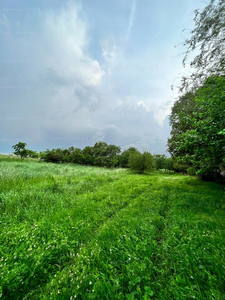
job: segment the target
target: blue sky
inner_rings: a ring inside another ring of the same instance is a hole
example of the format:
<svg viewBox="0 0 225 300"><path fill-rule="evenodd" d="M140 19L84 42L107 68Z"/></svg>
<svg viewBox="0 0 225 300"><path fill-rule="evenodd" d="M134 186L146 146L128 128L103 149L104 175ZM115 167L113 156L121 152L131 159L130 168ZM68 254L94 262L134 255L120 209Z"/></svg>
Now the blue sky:
<svg viewBox="0 0 225 300"><path fill-rule="evenodd" d="M206 7L205 1L196 0L182 1L118 0L110 1L96 0L72 1L45 0L35 1L31 0L11 1L1 0L0 6L0 153L12 152L12 146L20 141L27 143L27 148L38 151L60 147L65 148L72 146L82 148L88 145L92 146L97 141L105 141L109 144L116 144L124 149L133 146L142 151L146 149L152 153L166 153L166 144L170 131L168 117L171 108L178 95L178 89L171 90L171 85L175 82L178 86L180 76L189 70L182 67L182 53L185 49L180 45L188 35L188 31L182 32L185 28L189 29L193 28L194 9Z"/></svg>

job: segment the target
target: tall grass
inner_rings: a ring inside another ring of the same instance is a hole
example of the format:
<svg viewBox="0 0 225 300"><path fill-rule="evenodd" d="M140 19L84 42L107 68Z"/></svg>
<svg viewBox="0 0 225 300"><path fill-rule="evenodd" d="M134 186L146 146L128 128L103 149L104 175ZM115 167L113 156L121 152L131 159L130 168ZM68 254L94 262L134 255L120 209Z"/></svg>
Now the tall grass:
<svg viewBox="0 0 225 300"><path fill-rule="evenodd" d="M180 299L225 299L225 241L224 237L225 199L224 188L216 184L203 182L195 178L173 174L162 174L153 172L146 176L129 174L128 170L87 167L69 164L58 165L33 161L19 161L9 158L0 160L0 299Z"/></svg>

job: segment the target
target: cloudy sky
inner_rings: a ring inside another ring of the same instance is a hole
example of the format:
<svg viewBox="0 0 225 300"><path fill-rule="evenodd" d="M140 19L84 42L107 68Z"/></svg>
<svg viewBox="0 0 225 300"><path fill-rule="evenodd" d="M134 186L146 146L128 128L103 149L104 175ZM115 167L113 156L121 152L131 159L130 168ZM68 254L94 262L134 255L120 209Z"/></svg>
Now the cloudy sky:
<svg viewBox="0 0 225 300"><path fill-rule="evenodd" d="M177 89L171 91L171 84L185 71L182 66L182 53L185 49L180 45L189 34L181 30L193 28L194 9L206 7L206 3L201 0L161 0L157 1L143 0L116 0L112 1L98 0L73 0L69 1L49 0L1 0L0 7L0 153L13 152L11 147L19 141L27 143L27 148L38 151L60 147L65 148L72 146L82 148L88 145L92 146L97 140L120 146L124 149L133 146L142 151L146 149L154 153L166 153L166 144L169 133L168 115L178 93ZM174 82L179 84L179 78Z"/></svg>

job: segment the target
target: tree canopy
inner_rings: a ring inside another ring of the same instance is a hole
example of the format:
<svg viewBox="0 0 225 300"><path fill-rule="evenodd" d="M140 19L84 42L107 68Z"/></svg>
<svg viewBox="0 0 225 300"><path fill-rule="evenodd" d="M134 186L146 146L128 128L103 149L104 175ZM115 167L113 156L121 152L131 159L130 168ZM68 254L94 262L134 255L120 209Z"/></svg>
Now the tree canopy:
<svg viewBox="0 0 225 300"><path fill-rule="evenodd" d="M182 45L186 47L186 51L183 60L183 65L186 66L191 53L197 53L190 62L190 66L194 68L194 72L189 76L184 76L179 90L190 90L190 88L200 86L205 80L207 78L213 75L221 76L225 75L225 20L225 0L210 0L209 4L202 10L199 9L195 10L195 15L194 19L195 27L190 32L190 37L186 39Z"/></svg>
<svg viewBox="0 0 225 300"><path fill-rule="evenodd" d="M178 115L178 123L172 123L172 128L175 127L172 131L173 136L168 142L170 151L172 155L177 156L185 163L189 164L196 173L201 175L206 178L212 179L218 175L225 167L225 76L218 77L216 76L212 76L206 79L203 85L197 89L195 94L193 110L189 110L187 105L182 107L185 109L180 109ZM177 115L175 110L171 113ZM179 127L181 131L175 129ZM172 115L171 118L173 120Z"/></svg>
<svg viewBox="0 0 225 300"><path fill-rule="evenodd" d="M15 151L14 150L13 154L18 155L22 158L20 159L24 159L24 157L27 157L28 153L29 150L25 149L25 148L27 144L22 142L18 142L18 143L12 146L12 147Z"/></svg>

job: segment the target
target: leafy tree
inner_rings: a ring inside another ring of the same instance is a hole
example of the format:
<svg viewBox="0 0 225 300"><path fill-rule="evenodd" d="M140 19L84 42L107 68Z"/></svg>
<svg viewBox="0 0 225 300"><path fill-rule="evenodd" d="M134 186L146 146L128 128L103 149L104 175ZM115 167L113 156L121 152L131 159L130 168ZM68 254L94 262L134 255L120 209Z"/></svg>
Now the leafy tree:
<svg viewBox="0 0 225 300"><path fill-rule="evenodd" d="M188 131L186 130L192 129L192 122L189 122L183 118L183 113L192 116L195 111L196 111L195 92L191 91L193 92L188 92L184 95L179 97L179 98L173 105L171 113L169 117L169 120L171 128L170 138L168 140L167 144L169 153L173 156L177 156L178 155L176 146L179 142L179 138L182 133Z"/></svg>
<svg viewBox="0 0 225 300"><path fill-rule="evenodd" d="M39 156L37 152L32 150L27 150L27 157L35 158L39 158L37 157Z"/></svg>
<svg viewBox="0 0 225 300"><path fill-rule="evenodd" d="M45 155L47 154L43 151L40 151L38 155L38 158L42 160L45 160Z"/></svg>
<svg viewBox="0 0 225 300"><path fill-rule="evenodd" d="M161 169L165 169L165 165L167 158L163 153L163 155L157 154L154 155L155 162L155 166L157 170Z"/></svg>
<svg viewBox="0 0 225 300"><path fill-rule="evenodd" d="M187 49L183 61L183 65L185 66L188 58L191 53L197 49L199 51L197 55L195 55L189 65L196 70L188 77L184 75L180 89L181 91L190 88L190 86L200 86L206 79L212 75L222 76L225 75L225 25L224 21L225 17L225 0L211 0L207 6L202 10L199 9L195 10L195 16L194 18L195 26L190 33L190 38L186 39L183 44Z"/></svg>
<svg viewBox="0 0 225 300"><path fill-rule="evenodd" d="M139 151L134 147L129 147L129 148L123 151L119 158L119 163L120 167L124 168L128 168L129 158L131 154L135 153L139 153Z"/></svg>
<svg viewBox="0 0 225 300"><path fill-rule="evenodd" d="M148 171L154 168L154 157L149 152L145 151L144 153L136 152L132 153L129 158L129 162L128 165L130 169L139 173L143 175L144 171Z"/></svg>
<svg viewBox="0 0 225 300"><path fill-rule="evenodd" d="M44 161L49 162L57 163L62 162L63 156L62 149L58 148L56 149L49 150L48 148L44 153L45 153L43 160L44 158Z"/></svg>
<svg viewBox="0 0 225 300"><path fill-rule="evenodd" d="M25 148L27 144L25 143L20 142L16 144L11 147L15 150L13 153L13 154L18 155L21 157L21 160L25 158L23 157L27 157L28 153L28 151L30 150L26 149Z"/></svg>
<svg viewBox="0 0 225 300"><path fill-rule="evenodd" d="M74 148L74 150L72 154L70 156L70 162L74 163L75 164L82 164L83 162L83 157L81 149L77 148Z"/></svg>
<svg viewBox="0 0 225 300"><path fill-rule="evenodd" d="M203 179L215 179L220 173L225 166L225 154L224 156L225 145L225 76L218 77L216 76L211 76L210 78L206 79L203 85L196 92L195 104L196 108L194 113L188 114L185 110L180 112L179 116L181 124L186 122L191 125L191 128L181 133L177 136L179 143L175 141L172 142L174 147L174 152L183 162L188 164L197 174L201 175Z"/></svg>
<svg viewBox="0 0 225 300"><path fill-rule="evenodd" d="M171 158L166 158L166 159L164 163L165 171L168 170L169 170L169 172L173 170L174 170L174 160L170 157Z"/></svg>
<svg viewBox="0 0 225 300"><path fill-rule="evenodd" d="M121 152L121 147L114 145L108 145L107 151L107 155L108 159L106 166L109 167L115 167L119 165L119 155Z"/></svg>
<svg viewBox="0 0 225 300"><path fill-rule="evenodd" d="M61 153L62 151L62 162L69 163L70 161L70 151L67 149L62 149Z"/></svg>
<svg viewBox="0 0 225 300"><path fill-rule="evenodd" d="M107 155L112 158L113 157L115 157L120 154L121 150L121 147L114 145L108 145L107 151Z"/></svg>
<svg viewBox="0 0 225 300"><path fill-rule="evenodd" d="M83 163L87 165L92 165L94 164L93 149L92 147L88 146L86 146L82 151L83 159Z"/></svg>
<svg viewBox="0 0 225 300"><path fill-rule="evenodd" d="M100 141L96 143L95 144L92 149L93 149L94 165L103 167L104 166L109 167L113 167L118 165L119 164L119 160L118 156L121 151L121 148L118 146L113 145L109 145L105 142Z"/></svg>
<svg viewBox="0 0 225 300"><path fill-rule="evenodd" d="M93 153L94 157L100 157L107 156L108 152L108 146L106 142L99 141L98 143L97 141L93 147Z"/></svg>

